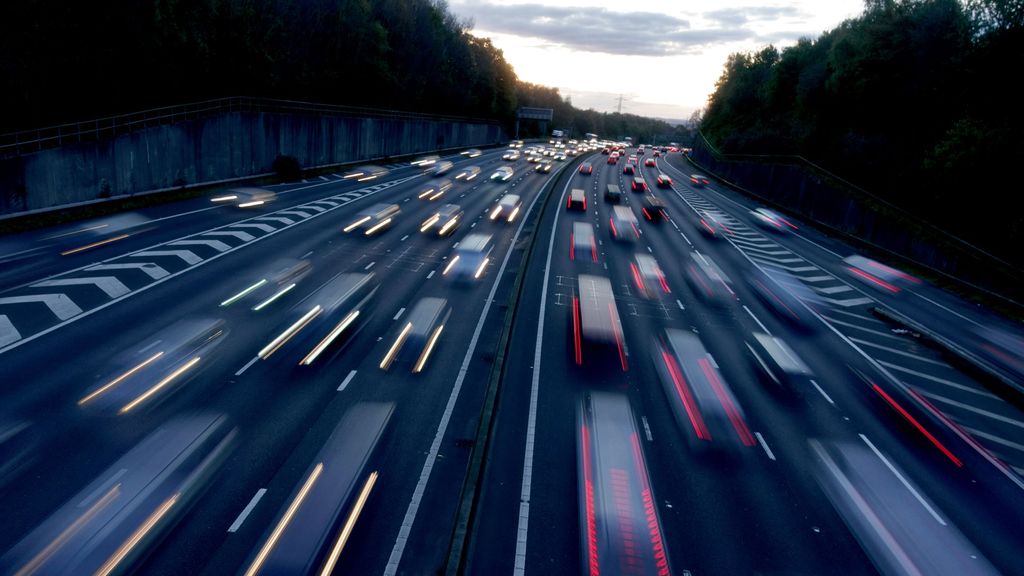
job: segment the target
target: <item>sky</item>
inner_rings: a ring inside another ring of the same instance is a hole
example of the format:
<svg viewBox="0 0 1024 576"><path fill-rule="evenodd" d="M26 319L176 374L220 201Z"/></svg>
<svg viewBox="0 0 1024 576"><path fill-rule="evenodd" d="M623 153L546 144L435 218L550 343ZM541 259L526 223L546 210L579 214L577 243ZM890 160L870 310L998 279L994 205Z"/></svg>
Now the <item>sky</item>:
<svg viewBox="0 0 1024 576"><path fill-rule="evenodd" d="M647 0L640 2L625 0L550 0L546 2L515 0L449 0L449 8L457 17L473 22L472 34L492 39L521 80L558 88L577 108L616 111L622 96L621 112L683 121L706 105L730 53L756 51L771 43L781 49L803 37L814 38L863 12L864 0L793 0L761 4L740 0Z"/></svg>

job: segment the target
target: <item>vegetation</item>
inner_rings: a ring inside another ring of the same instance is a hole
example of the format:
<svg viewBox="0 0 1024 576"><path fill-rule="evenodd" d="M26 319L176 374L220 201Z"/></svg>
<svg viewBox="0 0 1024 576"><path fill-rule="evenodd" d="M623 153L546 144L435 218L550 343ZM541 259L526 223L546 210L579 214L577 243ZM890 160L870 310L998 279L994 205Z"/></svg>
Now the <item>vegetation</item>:
<svg viewBox="0 0 1024 576"><path fill-rule="evenodd" d="M469 25L450 13L444 0L109 0L97 3L74 0L25 0L0 4L0 134L158 107L240 94L408 111L496 119L512 128L517 105L556 107L556 127L573 129L574 133L595 132L651 137L674 132L669 125L634 116L576 110L554 90L519 82L510 64L489 40L469 34ZM527 134L539 130L534 124L523 124Z"/></svg>
<svg viewBox="0 0 1024 576"><path fill-rule="evenodd" d="M781 52L771 45L755 53L731 54L702 118L701 131L721 150L728 153L769 154L799 154L825 166L870 191L992 251L1021 262L1018 246L1024 241L1024 200L1008 189L1007 171L1024 161L1024 109L1017 103L1019 96L1012 88L1024 57L1024 2L1011 0L867 0L864 13L815 39L804 39Z"/></svg>

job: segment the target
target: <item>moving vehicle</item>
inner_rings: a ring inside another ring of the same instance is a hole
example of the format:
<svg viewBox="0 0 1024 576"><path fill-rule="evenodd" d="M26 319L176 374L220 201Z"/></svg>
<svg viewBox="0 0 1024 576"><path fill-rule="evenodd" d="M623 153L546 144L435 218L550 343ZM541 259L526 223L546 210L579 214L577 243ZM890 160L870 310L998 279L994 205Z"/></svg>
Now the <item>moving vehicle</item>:
<svg viewBox="0 0 1024 576"><path fill-rule="evenodd" d="M672 188L672 182L671 178L667 175L663 173L659 173L657 177L656 183L659 188Z"/></svg>
<svg viewBox="0 0 1024 576"><path fill-rule="evenodd" d="M439 177L450 171L455 165L449 161L438 161L427 169L426 173L434 177Z"/></svg>
<svg viewBox="0 0 1024 576"><path fill-rule="evenodd" d="M424 184L420 189L418 196L421 199L432 201L439 199L454 186L451 181L452 180L444 179L435 182Z"/></svg>
<svg viewBox="0 0 1024 576"><path fill-rule="evenodd" d="M726 235L731 235L733 231L726 225L724 214L714 211L704 211L699 214L699 224L698 228L703 235L710 238L720 238Z"/></svg>
<svg viewBox="0 0 1024 576"><path fill-rule="evenodd" d="M632 210L627 206L618 205L613 207L610 219L610 226L613 239L620 241L633 242L639 240L640 234L638 221Z"/></svg>
<svg viewBox="0 0 1024 576"><path fill-rule="evenodd" d="M623 166L622 173L626 175L635 175L635 169L633 165L628 163Z"/></svg>
<svg viewBox="0 0 1024 576"><path fill-rule="evenodd" d="M702 254L694 252L686 266L686 273L688 282L697 296L708 302L723 305L733 302L737 298L731 287L731 281L712 259Z"/></svg>
<svg viewBox="0 0 1024 576"><path fill-rule="evenodd" d="M389 172L387 169L380 166L372 165L362 165L344 173L343 176L344 179L353 179L357 181L367 181L386 176Z"/></svg>
<svg viewBox="0 0 1024 576"><path fill-rule="evenodd" d="M646 183L642 176L638 175L632 179L631 184L631 190L634 192L647 192L648 188Z"/></svg>
<svg viewBox="0 0 1024 576"><path fill-rule="evenodd" d="M471 165L462 168L458 170L454 178L460 180L468 182L476 178L479 174L481 170L479 166Z"/></svg>
<svg viewBox="0 0 1024 576"><path fill-rule="evenodd" d="M211 198L211 202L231 204L239 208L253 208L262 206L276 199L276 193L265 189L249 187L230 189L223 194Z"/></svg>
<svg viewBox="0 0 1024 576"><path fill-rule="evenodd" d="M444 269L442 275L456 281L471 280L477 280L482 277L490 260L490 255L494 247L493 237L487 234L475 233L467 236L459 242L455 252Z"/></svg>
<svg viewBox="0 0 1024 576"><path fill-rule="evenodd" d="M437 345L441 334L452 312L452 307L445 298L423 297L410 310L391 346L379 365L382 370L387 370L397 363L401 363L406 359L412 361L411 371L416 374L422 371Z"/></svg>
<svg viewBox="0 0 1024 576"><path fill-rule="evenodd" d="M343 229L346 234L356 230L364 230L364 235L370 236L382 230L386 229L392 225L395 217L401 212L400 207L396 204L377 203L359 212L355 221L350 224Z"/></svg>
<svg viewBox="0 0 1024 576"><path fill-rule="evenodd" d="M648 167L656 167L657 165L655 159L652 157L645 159L644 165Z"/></svg>
<svg viewBox="0 0 1024 576"><path fill-rule="evenodd" d="M506 182L512 178L514 173L513 168L505 166L501 166L495 170L490 177L491 180L495 180L503 182Z"/></svg>
<svg viewBox="0 0 1024 576"><path fill-rule="evenodd" d="M545 174L550 173L553 167L552 163L539 163L535 168L535 172L538 173Z"/></svg>
<svg viewBox="0 0 1024 576"><path fill-rule="evenodd" d="M439 207L438 210L424 221L420 228L420 233L433 234L443 237L452 234L459 226L465 213L459 205L451 204L446 204Z"/></svg>
<svg viewBox="0 0 1024 576"><path fill-rule="evenodd" d="M628 370L622 326L615 301L611 283L607 277L587 274L580 274L577 279L577 287L572 299L572 330L576 365L582 365L585 357L593 356L592 362L599 363L601 359L609 357L607 350L613 347L617 352L620 365L623 371Z"/></svg>
<svg viewBox="0 0 1024 576"><path fill-rule="evenodd" d="M668 219L666 206L663 200L651 194L645 194L642 201L642 212L646 220L653 222L657 222Z"/></svg>
<svg viewBox="0 0 1024 576"><path fill-rule="evenodd" d="M567 204L567 210L573 210L586 211L586 193L584 189L573 188L570 192Z"/></svg>
<svg viewBox="0 0 1024 576"><path fill-rule="evenodd" d="M471 158L479 157L483 153L479 149L471 148L461 152L461 155Z"/></svg>
<svg viewBox="0 0 1024 576"><path fill-rule="evenodd" d="M892 294L898 294L904 289L913 285L920 284L920 280L897 269L888 266L871 259L858 255L852 255L842 260L848 272L852 277L876 290Z"/></svg>
<svg viewBox="0 0 1024 576"><path fill-rule="evenodd" d="M690 179L691 185L695 187L701 187L705 186L709 184L709 179L705 176L698 174L691 174Z"/></svg>
<svg viewBox="0 0 1024 576"><path fill-rule="evenodd" d="M596 238L593 225L588 222L580 222L578 221L573 223L573 230L571 235L570 248L570 259L575 261L578 255L584 255L588 253L592 262L597 262L597 249Z"/></svg>
<svg viewBox="0 0 1024 576"><path fill-rule="evenodd" d="M253 302L251 310L258 312L279 300L286 294L294 289L301 280L309 275L312 270L312 263L306 259L283 258L274 262L264 273L249 277L245 288L220 303L220 307L228 307L240 302Z"/></svg>
<svg viewBox="0 0 1024 576"><path fill-rule="evenodd" d="M670 292L665 276L658 262L651 254L637 253L630 264L630 273L638 294L645 299L655 299Z"/></svg>
<svg viewBox="0 0 1024 576"><path fill-rule="evenodd" d="M779 233L785 233L792 229L797 229L797 227L776 212L766 208L758 208L749 212L758 226L771 231Z"/></svg>
<svg viewBox="0 0 1024 576"><path fill-rule="evenodd" d="M522 203L519 195L513 194L505 194L491 212L489 218L496 221L500 215L508 224L513 222L521 209Z"/></svg>
<svg viewBox="0 0 1024 576"><path fill-rule="evenodd" d="M767 379L776 385L796 389L802 388L814 377L814 373L793 349L782 339L760 332L753 332L750 339L744 343L748 351L755 369Z"/></svg>
<svg viewBox="0 0 1024 576"><path fill-rule="evenodd" d="M585 162L580 165L578 170L580 174L585 175L591 175L593 171L593 166L590 162Z"/></svg>
<svg viewBox="0 0 1024 576"><path fill-rule="evenodd" d="M604 197L607 202L612 203L621 203L623 199L623 194L621 190L618 185L612 184L607 184L605 192Z"/></svg>

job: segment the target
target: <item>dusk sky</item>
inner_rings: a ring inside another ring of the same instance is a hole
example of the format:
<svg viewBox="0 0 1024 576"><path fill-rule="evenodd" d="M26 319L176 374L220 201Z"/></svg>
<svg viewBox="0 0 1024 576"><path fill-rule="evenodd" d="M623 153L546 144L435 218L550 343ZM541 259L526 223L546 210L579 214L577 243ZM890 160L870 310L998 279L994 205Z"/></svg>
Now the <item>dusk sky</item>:
<svg viewBox="0 0 1024 576"><path fill-rule="evenodd" d="M450 11L473 22L473 34L490 38L514 67L519 79L558 88L578 107L614 112L622 95L622 111L642 115L686 120L694 110L704 107L730 53L755 51L771 43L780 48L793 44L801 37L817 38L821 33L862 12L863 0L797 0L753 6L749 1L723 0L697 3L689 0L649 0L642 2L599 0L565 0L542 3L513 0L449 0Z"/></svg>

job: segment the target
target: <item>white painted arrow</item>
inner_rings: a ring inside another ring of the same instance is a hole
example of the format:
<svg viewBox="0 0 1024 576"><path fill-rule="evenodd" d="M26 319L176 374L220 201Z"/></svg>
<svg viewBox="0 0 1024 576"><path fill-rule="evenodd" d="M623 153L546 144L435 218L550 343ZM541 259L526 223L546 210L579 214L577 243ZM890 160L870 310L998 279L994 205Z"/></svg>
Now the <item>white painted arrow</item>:
<svg viewBox="0 0 1024 576"><path fill-rule="evenodd" d="M282 217L264 217L258 219L261 221L272 221L280 223L286 225L292 225L294 222L294 220L288 218Z"/></svg>
<svg viewBox="0 0 1024 576"><path fill-rule="evenodd" d="M48 287L65 286L94 285L105 293L111 298L116 298L131 291L119 280L113 276L103 276L101 277L91 277L69 278L48 280L34 284L32 287Z"/></svg>
<svg viewBox="0 0 1024 576"><path fill-rule="evenodd" d="M207 236L221 236L228 237L228 236L236 238L244 242L248 242L254 239L254 236L246 232L238 231L215 231L211 232L207 232L202 235Z"/></svg>
<svg viewBox="0 0 1024 576"><path fill-rule="evenodd" d="M138 252L129 256L136 257L172 256L179 257L188 264L191 265L201 262L203 259L192 252L187 250L168 250L158 251L154 251Z"/></svg>
<svg viewBox="0 0 1024 576"><path fill-rule="evenodd" d="M233 228L254 228L269 233L276 230L271 226L266 224L252 223L241 223L232 225Z"/></svg>
<svg viewBox="0 0 1024 576"><path fill-rule="evenodd" d="M0 315L0 347L6 346L6 345L21 339L21 336L19 332L13 325L6 315Z"/></svg>
<svg viewBox="0 0 1024 576"><path fill-rule="evenodd" d="M316 204L310 203L312 204L308 204L298 207L304 210L308 209L312 209L318 213L325 211L326 209Z"/></svg>
<svg viewBox="0 0 1024 576"><path fill-rule="evenodd" d="M82 309L75 304L65 294L41 294L37 295L17 296L0 298L0 305L7 304L44 303L59 320L65 320L71 317L82 313Z"/></svg>
<svg viewBox="0 0 1024 576"><path fill-rule="evenodd" d="M102 264L93 266L86 269L88 271L116 270L129 269L137 269L147 274L153 279L159 279L168 275L169 273L161 267L153 263L146 262L144 263L131 263L109 264Z"/></svg>
<svg viewBox="0 0 1024 576"><path fill-rule="evenodd" d="M231 247L223 242L218 240L205 240L193 239L191 240L181 240L168 243L171 246L207 246L216 250L219 252L224 252L230 249Z"/></svg>
<svg viewBox="0 0 1024 576"><path fill-rule="evenodd" d="M311 215L308 213L296 210L290 210L286 211L279 212L276 214L285 215L294 215L306 220Z"/></svg>
<svg viewBox="0 0 1024 576"><path fill-rule="evenodd" d="M803 272L816 271L820 269L815 266L800 266L798 267L788 266L768 261L763 262L763 264L777 268L783 269L787 270L791 272Z"/></svg>
<svg viewBox="0 0 1024 576"><path fill-rule="evenodd" d="M851 291L853 291L853 287L842 285L838 286L822 288L814 287L817 292L824 294L833 294Z"/></svg>

